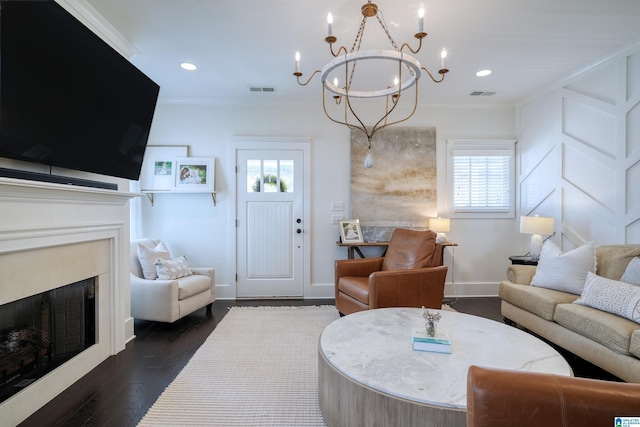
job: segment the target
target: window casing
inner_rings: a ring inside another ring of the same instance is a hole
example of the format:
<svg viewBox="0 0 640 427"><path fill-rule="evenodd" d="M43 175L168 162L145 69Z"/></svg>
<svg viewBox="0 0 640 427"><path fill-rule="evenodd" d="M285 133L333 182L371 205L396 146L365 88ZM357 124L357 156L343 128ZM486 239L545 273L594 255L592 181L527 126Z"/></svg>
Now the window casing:
<svg viewBox="0 0 640 427"><path fill-rule="evenodd" d="M515 214L515 168L514 163L515 141L475 140L449 140L447 144L447 184L448 206L451 217L460 218L513 218Z"/></svg>

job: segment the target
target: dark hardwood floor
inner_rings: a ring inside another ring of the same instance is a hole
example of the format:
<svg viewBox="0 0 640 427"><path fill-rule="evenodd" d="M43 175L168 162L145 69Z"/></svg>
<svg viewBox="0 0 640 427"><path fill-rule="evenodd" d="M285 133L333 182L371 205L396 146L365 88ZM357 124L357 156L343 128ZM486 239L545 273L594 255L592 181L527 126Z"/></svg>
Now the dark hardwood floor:
<svg viewBox="0 0 640 427"><path fill-rule="evenodd" d="M121 427L136 426L154 402L187 363L194 353L222 319L231 306L281 305L333 305L333 300L261 300L257 301L216 301L210 314L202 309L172 324L142 321L135 321L136 339L127 344L125 351L109 358L23 422L20 426L117 426ZM459 298L450 301L451 306L458 311L500 321L500 299L489 297L485 298ZM614 379L607 374L574 356L563 354L574 370L575 375L599 378Z"/></svg>

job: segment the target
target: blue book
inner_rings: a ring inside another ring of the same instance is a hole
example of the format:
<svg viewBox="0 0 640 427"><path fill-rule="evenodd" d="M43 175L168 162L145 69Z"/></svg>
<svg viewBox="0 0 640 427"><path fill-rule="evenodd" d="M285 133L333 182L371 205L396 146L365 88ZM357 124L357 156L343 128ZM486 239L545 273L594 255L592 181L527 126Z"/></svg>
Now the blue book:
<svg viewBox="0 0 640 427"><path fill-rule="evenodd" d="M446 330L440 329L436 330L435 336L431 336L427 335L426 329L422 328L412 328L412 341L415 342L436 343L443 344L451 344L449 336Z"/></svg>

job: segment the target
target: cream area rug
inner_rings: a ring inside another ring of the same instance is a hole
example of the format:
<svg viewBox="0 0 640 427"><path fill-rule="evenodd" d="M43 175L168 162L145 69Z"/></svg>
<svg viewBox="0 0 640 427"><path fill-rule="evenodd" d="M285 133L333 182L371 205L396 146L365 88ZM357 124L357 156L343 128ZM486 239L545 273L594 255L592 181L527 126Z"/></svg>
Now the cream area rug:
<svg viewBox="0 0 640 427"><path fill-rule="evenodd" d="M138 426L297 426L326 426L318 405L317 356L319 337L326 326L340 317L334 306L305 306L301 307L233 307L211 334L176 378L165 390L140 422Z"/></svg>

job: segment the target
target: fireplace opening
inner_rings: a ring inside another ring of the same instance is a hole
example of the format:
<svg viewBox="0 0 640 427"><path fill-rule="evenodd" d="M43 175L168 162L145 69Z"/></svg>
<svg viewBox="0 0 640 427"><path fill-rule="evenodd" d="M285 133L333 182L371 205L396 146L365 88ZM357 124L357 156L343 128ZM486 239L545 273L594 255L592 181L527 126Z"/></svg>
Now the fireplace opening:
<svg viewBox="0 0 640 427"><path fill-rule="evenodd" d="M0 402L4 401L93 345L97 342L97 307L96 278L93 277L0 306Z"/></svg>

